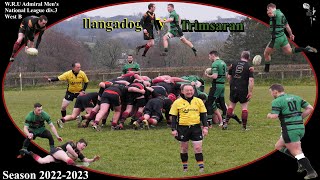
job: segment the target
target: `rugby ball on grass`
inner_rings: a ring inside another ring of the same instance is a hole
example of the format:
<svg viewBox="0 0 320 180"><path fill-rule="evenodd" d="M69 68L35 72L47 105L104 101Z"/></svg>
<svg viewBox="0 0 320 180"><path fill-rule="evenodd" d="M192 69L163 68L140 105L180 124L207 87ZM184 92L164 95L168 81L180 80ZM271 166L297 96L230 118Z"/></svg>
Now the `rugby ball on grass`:
<svg viewBox="0 0 320 180"><path fill-rule="evenodd" d="M28 48L26 51L27 54L31 56L37 56L38 54L38 50L35 48Z"/></svg>

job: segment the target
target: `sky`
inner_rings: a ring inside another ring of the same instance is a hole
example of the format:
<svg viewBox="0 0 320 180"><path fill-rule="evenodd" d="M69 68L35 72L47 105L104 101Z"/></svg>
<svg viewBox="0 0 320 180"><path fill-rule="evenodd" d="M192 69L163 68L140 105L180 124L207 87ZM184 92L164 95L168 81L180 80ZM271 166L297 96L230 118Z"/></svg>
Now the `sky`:
<svg viewBox="0 0 320 180"><path fill-rule="evenodd" d="M207 6L196 4L173 2L176 11L181 17L181 19L185 19L196 20L200 21L215 20L219 16L223 18L231 18L239 16L243 16L243 15L230 11L219 8L216 8L211 6ZM107 7L102 8L95 10L90 11L83 13L84 15L91 16L111 17L119 15L132 15L145 12L149 9L147 7L150 2L142 2L140 3L134 3L118 5ZM156 4L156 8L155 13L157 17L168 17L169 14L167 10L167 4L171 2L152 2Z"/></svg>

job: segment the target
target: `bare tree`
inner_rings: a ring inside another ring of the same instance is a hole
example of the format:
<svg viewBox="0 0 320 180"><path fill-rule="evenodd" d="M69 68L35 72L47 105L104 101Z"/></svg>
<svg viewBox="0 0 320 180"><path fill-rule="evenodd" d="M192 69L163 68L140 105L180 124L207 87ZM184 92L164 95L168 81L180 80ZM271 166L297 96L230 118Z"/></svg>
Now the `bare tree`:
<svg viewBox="0 0 320 180"><path fill-rule="evenodd" d="M118 61L122 58L122 53L124 50L124 48L120 40L110 39L104 41L98 40L96 44L93 49L92 53L93 57L93 60L98 63L101 68L101 66L105 66L111 69L116 68L117 66Z"/></svg>

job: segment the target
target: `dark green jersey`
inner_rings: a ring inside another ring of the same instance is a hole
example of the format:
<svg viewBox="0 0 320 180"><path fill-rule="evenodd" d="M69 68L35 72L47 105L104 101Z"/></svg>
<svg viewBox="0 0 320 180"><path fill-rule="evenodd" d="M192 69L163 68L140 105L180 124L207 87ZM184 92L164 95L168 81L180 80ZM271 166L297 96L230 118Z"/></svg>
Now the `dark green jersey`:
<svg viewBox="0 0 320 180"><path fill-rule="evenodd" d="M170 22L170 30L177 30L177 25L179 25L180 19L179 20L179 15L177 14L175 10L174 10L169 14L169 18L172 18L173 20L174 21Z"/></svg>
<svg viewBox="0 0 320 180"><path fill-rule="evenodd" d="M220 84L224 84L226 80L227 65L226 64L223 60L219 59L218 59L213 62L211 68L212 66L212 74L216 74L218 75L216 79L213 79L212 84L216 84L214 83Z"/></svg>
<svg viewBox="0 0 320 180"><path fill-rule="evenodd" d="M310 104L304 100L300 97L295 95L285 94L278 96L277 98L272 101L272 114L277 114L279 115L279 119L281 123L282 130L285 131L297 129L304 129L304 127L301 109L306 107Z"/></svg>
<svg viewBox="0 0 320 180"><path fill-rule="evenodd" d="M25 126L28 126L30 130L34 132L36 134L42 133L45 129L45 120L49 125L51 122L50 116L45 112L43 110L39 116L35 115L34 111L32 111L26 116L25 121Z"/></svg>
<svg viewBox="0 0 320 180"><path fill-rule="evenodd" d="M288 23L285 16L284 15L279 9L276 9L274 12L275 16L270 18L270 32L273 38L279 37L285 35L284 28L285 30L285 25Z"/></svg>
<svg viewBox="0 0 320 180"><path fill-rule="evenodd" d="M122 70L123 74L125 74L129 71L139 71L140 69L140 65L139 64L134 62L135 63L128 63L123 66Z"/></svg>

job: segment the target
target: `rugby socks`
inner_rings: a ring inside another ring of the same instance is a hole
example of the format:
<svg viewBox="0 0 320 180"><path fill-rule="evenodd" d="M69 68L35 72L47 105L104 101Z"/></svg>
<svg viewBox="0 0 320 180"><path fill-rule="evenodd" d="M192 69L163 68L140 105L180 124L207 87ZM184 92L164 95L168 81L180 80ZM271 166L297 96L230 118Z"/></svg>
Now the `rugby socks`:
<svg viewBox="0 0 320 180"><path fill-rule="evenodd" d="M140 119L138 118L142 117L142 113L138 111L137 111L134 116L134 119Z"/></svg>
<svg viewBox="0 0 320 180"><path fill-rule="evenodd" d="M66 110L61 110L61 114L63 118L64 117L66 116Z"/></svg>
<svg viewBox="0 0 320 180"><path fill-rule="evenodd" d="M232 117L233 113L233 108L228 108L227 111L226 120L225 118L225 123L228 124L230 118Z"/></svg>
<svg viewBox="0 0 320 180"><path fill-rule="evenodd" d="M203 168L204 168L203 157L203 153L196 153L195 156L195 158L200 169Z"/></svg>
<svg viewBox="0 0 320 180"><path fill-rule="evenodd" d="M310 162L307 157L305 157L303 153L296 155L295 157L302 166L304 168L305 168L308 173L314 172L315 171L312 167L310 163Z"/></svg>
<svg viewBox="0 0 320 180"><path fill-rule="evenodd" d="M164 52L168 52L168 48L164 48Z"/></svg>
<svg viewBox="0 0 320 180"><path fill-rule="evenodd" d="M30 154L34 160L38 161L41 157L38 155L30 151Z"/></svg>
<svg viewBox="0 0 320 180"><path fill-rule="evenodd" d="M297 53L302 52L307 53L312 52L317 53L317 50L314 48L310 46L308 46L304 48L303 47L299 47L295 48L292 49L292 53Z"/></svg>
<svg viewBox="0 0 320 180"><path fill-rule="evenodd" d="M269 72L270 66L270 61L266 61L265 64L264 72Z"/></svg>
<svg viewBox="0 0 320 180"><path fill-rule="evenodd" d="M97 113L98 112L92 111L91 111L88 118L89 121L94 119Z"/></svg>
<svg viewBox="0 0 320 180"><path fill-rule="evenodd" d="M145 56L150 47L149 45L145 45L145 48L143 53L142 56Z"/></svg>
<svg viewBox="0 0 320 180"><path fill-rule="evenodd" d="M242 122L236 114L234 114L230 117L236 120L240 125Z"/></svg>
<svg viewBox="0 0 320 180"><path fill-rule="evenodd" d="M70 157L67 161L67 164L70 165L75 165L74 159L73 161Z"/></svg>
<svg viewBox="0 0 320 180"><path fill-rule="evenodd" d="M129 112L125 111L124 111L121 116L120 121L122 123L124 123L127 118L128 118L129 114Z"/></svg>
<svg viewBox="0 0 320 180"><path fill-rule="evenodd" d="M248 114L248 110L242 110L242 124L244 129L246 129Z"/></svg>
<svg viewBox="0 0 320 180"><path fill-rule="evenodd" d="M182 161L183 169L185 172L188 168L188 153L180 153L181 161Z"/></svg>
<svg viewBox="0 0 320 180"><path fill-rule="evenodd" d="M157 120L153 119L154 118L149 118L148 121L150 125L156 125L157 124Z"/></svg>
<svg viewBox="0 0 320 180"><path fill-rule="evenodd" d="M66 120L63 118L60 119L64 124Z"/></svg>
<svg viewBox="0 0 320 180"><path fill-rule="evenodd" d="M195 56L197 56L197 52L196 54L197 50L193 47L190 49L192 49Z"/></svg>

